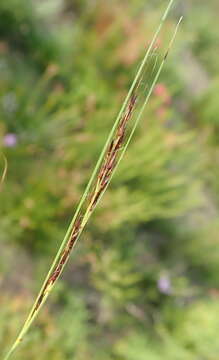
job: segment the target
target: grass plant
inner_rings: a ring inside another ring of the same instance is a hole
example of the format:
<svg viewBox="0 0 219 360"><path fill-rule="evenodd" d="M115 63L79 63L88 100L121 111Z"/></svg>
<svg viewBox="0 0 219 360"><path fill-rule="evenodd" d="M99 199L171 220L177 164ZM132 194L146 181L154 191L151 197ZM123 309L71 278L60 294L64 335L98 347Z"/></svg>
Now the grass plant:
<svg viewBox="0 0 219 360"><path fill-rule="evenodd" d="M3 360L8 360L17 347L23 340L25 335L33 321L37 316L42 306L55 285L64 268L75 245L88 221L107 188L118 165L123 157L132 138L139 121L141 119L146 106L156 84L176 35L181 19L180 19L170 40L169 44L160 61L156 61L153 68L149 70L150 74L147 71L148 62L153 54L155 45L159 34L173 4L174 0L171 0L168 5L157 29L142 61L128 93L124 101L103 148L96 165L80 201L64 238L46 277L33 306L17 338ZM151 79L145 89L145 83L148 77Z"/></svg>

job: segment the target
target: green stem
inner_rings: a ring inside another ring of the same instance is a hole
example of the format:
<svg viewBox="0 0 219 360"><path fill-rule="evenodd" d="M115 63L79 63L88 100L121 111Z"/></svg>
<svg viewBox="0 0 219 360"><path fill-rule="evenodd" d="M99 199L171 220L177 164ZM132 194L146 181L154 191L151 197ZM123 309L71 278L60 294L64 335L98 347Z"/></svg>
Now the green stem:
<svg viewBox="0 0 219 360"><path fill-rule="evenodd" d="M22 341L24 336L43 305L56 282L50 285L36 311L36 307L47 283L52 273L59 261L60 257L70 238L72 229L73 226L87 197L106 153L108 147L118 125L122 115L127 105L131 95L144 69L146 63L155 43L169 12L174 0L170 0L165 12L156 31L136 74L135 78L125 99L104 146L83 195L77 208L60 247L51 266L49 271L37 297L25 322L17 338L9 351L3 360L8 360L14 351ZM165 56L157 72L141 110L136 120L133 128L127 142L124 147L118 160L117 167L122 158L133 135L142 114L156 83L164 64L166 57ZM89 204L83 216L83 223L73 247L74 247L79 237L91 215L94 210L90 211ZM167 54L175 37L179 24L179 22L168 48ZM105 188L98 201L99 201L106 189ZM62 270L57 278L61 275ZM113 175L115 168L112 174Z"/></svg>

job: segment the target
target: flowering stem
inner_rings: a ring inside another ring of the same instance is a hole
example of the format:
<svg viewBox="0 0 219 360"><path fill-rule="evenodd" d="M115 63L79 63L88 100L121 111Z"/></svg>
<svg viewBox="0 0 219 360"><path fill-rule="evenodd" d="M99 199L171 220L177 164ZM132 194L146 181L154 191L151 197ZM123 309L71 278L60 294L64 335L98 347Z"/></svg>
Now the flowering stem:
<svg viewBox="0 0 219 360"><path fill-rule="evenodd" d="M130 142L135 130L160 74L178 29L181 19L177 25L173 36L170 42L167 50L156 72L151 85L148 91L145 99L135 120L130 134L127 137L127 127L136 110L136 105L139 98L139 88L147 61L150 55L163 24L166 19L174 0L171 0L164 14L151 42L141 63L131 87L119 113L101 153L90 179L61 245L45 280L34 304L16 340L7 354L4 360L8 360L11 355L17 347L22 341L25 334L34 320L62 272L76 243L95 208L109 185L110 181Z"/></svg>

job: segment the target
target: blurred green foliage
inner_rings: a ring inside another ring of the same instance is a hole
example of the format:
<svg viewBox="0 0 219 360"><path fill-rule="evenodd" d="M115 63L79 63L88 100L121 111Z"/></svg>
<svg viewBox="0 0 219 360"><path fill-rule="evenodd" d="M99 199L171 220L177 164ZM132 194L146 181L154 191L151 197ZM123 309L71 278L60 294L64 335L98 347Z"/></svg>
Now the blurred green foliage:
<svg viewBox="0 0 219 360"><path fill-rule="evenodd" d="M218 76L218 60L217 53L219 34L217 26L218 1L211 0L207 2L191 0L177 4L157 45L157 54L162 53L171 29L179 14L183 13L185 18L175 46L132 143L100 205L85 232L57 290L29 335L27 341L16 355L18 359L37 359L40 351L40 359L63 360L71 359L118 360L202 359L217 360L219 344L218 334L219 258L218 220L219 209ZM158 22L164 6L163 1L102 1L48 0L44 1L2 0L0 4L0 145L8 160L9 166L7 177L1 192L0 217L0 233L2 258L0 283L2 287L0 318L0 345L3 352L13 340L61 240L118 110L135 73L138 64Z"/></svg>

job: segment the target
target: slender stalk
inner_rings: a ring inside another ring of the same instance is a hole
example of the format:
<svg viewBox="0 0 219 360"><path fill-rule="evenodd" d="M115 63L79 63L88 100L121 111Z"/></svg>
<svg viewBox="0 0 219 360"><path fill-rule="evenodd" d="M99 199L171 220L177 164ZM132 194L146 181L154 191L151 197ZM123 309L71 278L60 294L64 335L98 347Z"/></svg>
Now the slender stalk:
<svg viewBox="0 0 219 360"><path fill-rule="evenodd" d="M128 124L135 114L137 102L139 98L139 89L146 64L159 34L166 19L174 0L171 0L168 5L157 29L142 61L126 98L116 119L98 160L93 172L78 206L64 238L40 291L32 308L17 338L6 356L4 360L8 360L11 355L17 347L22 341L25 334L34 320L62 272L71 252L84 228L98 203L106 190L112 177L128 146L152 92L163 67L169 51L177 32L181 19L177 25L173 36L170 42L167 50L157 70L142 106L135 120L131 132L126 140L127 128Z"/></svg>
<svg viewBox="0 0 219 360"><path fill-rule="evenodd" d="M3 153L2 156L3 154L4 166L3 170L0 180L0 191L1 191L3 183L5 179L7 173L8 167L8 162L6 157Z"/></svg>

